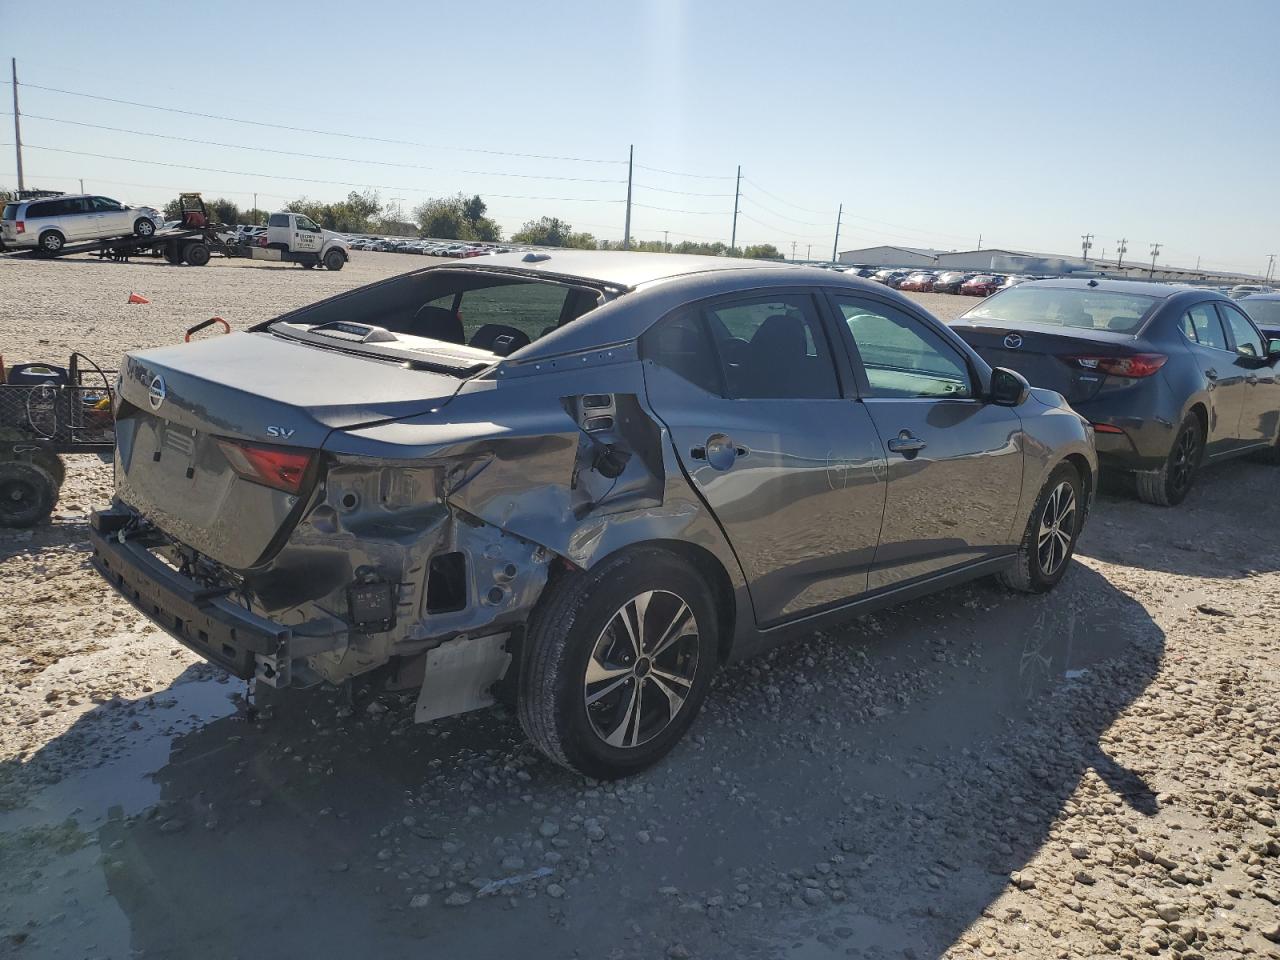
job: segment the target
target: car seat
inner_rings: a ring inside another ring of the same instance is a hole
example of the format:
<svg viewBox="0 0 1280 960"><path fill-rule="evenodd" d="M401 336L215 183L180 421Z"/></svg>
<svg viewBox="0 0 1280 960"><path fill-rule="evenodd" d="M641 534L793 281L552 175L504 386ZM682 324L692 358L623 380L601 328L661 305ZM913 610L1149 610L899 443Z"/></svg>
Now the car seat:
<svg viewBox="0 0 1280 960"><path fill-rule="evenodd" d="M452 310L430 304L423 304L415 314L410 328L407 332L412 335L430 338L452 343L465 344L465 335L461 320Z"/></svg>
<svg viewBox="0 0 1280 960"><path fill-rule="evenodd" d="M739 371L740 390L737 395L752 397L809 397L814 395L812 359L808 354L808 340L803 319L793 315L777 314L767 318L756 331L750 342L745 362Z"/></svg>
<svg viewBox="0 0 1280 960"><path fill-rule="evenodd" d="M506 356L530 344L530 337L518 328L501 324L483 324L473 335L469 344L470 346L489 351L500 356Z"/></svg>

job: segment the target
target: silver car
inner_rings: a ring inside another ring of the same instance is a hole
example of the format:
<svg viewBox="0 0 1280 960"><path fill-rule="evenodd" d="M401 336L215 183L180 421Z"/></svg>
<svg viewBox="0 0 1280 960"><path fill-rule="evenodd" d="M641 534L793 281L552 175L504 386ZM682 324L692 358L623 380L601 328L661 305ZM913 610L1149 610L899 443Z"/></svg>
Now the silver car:
<svg viewBox="0 0 1280 960"><path fill-rule="evenodd" d="M850 276L744 260L641 253L563 251L499 255L407 273L292 312L243 334L128 354L121 368L115 503L92 517L95 562L107 579L179 641L237 676L276 686L361 683L418 692L416 719L426 721L503 701L513 704L529 739L560 764L594 777L618 777L650 765L674 746L696 716L717 667L826 624L986 574L1022 591L1047 591L1064 575L1094 494L1097 467L1090 428L1055 392L1032 389L1016 372L990 367L949 329L898 293Z"/></svg>
<svg viewBox="0 0 1280 960"><path fill-rule="evenodd" d="M133 208L106 197L91 195L62 195L31 200L6 203L0 216L0 230L5 246L11 248L33 248L46 255L57 255L67 244L129 236L150 237L157 231L156 212L151 208Z"/></svg>

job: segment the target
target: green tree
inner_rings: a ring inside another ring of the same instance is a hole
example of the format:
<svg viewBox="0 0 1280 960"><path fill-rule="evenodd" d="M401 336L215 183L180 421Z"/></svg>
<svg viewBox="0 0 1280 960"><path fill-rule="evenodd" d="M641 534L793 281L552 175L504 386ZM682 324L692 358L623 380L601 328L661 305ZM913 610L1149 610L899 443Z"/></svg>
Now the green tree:
<svg viewBox="0 0 1280 960"><path fill-rule="evenodd" d="M757 244L745 248L742 252L742 256L746 258L773 260L780 260L785 259L782 253L772 244Z"/></svg>
<svg viewBox="0 0 1280 960"><path fill-rule="evenodd" d="M486 216L487 206L479 194L468 198L460 193L450 197L428 199L413 210L413 217L418 225L421 236L439 239L450 239L493 242L502 239L502 231L496 222Z"/></svg>
<svg viewBox="0 0 1280 960"><path fill-rule="evenodd" d="M535 221L527 221L512 237L513 242L545 246L563 247L585 249L597 249L598 243L591 233L575 233L571 225L557 218L545 216Z"/></svg>

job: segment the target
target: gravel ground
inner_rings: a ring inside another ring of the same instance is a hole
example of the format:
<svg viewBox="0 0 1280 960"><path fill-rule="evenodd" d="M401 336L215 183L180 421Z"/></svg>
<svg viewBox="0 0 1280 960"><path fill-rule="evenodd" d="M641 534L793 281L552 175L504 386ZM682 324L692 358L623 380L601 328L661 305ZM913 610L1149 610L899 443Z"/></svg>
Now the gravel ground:
<svg viewBox="0 0 1280 960"><path fill-rule="evenodd" d="M523 742L513 718L497 710L415 727L409 701L391 695L345 705L325 690L264 697L260 719L246 720L240 685L194 659L125 605L86 566L85 514L110 496L110 467L91 457L73 457L56 518L43 528L0 536L0 955L31 957L391 956L681 958L1280 957L1280 760L1280 633L1274 621L1280 571L1274 468L1240 462L1209 470L1181 509L1142 506L1117 488L1102 494L1069 574L1051 597L1013 596L983 581L857 621L724 671L690 737L658 768L620 784L585 783L548 764ZM76 348L109 366L128 347L174 342L188 325L218 314L237 327L425 261L387 254L359 254L342 273L216 261L208 268L0 258L5 358L57 361ZM972 300L922 294L935 314L954 317ZM151 305L125 305L130 290L151 298Z"/></svg>

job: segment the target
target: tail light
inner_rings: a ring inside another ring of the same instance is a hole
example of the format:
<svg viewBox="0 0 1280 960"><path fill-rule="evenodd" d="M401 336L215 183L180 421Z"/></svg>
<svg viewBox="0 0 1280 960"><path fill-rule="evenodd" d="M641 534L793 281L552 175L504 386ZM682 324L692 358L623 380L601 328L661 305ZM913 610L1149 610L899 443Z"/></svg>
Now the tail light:
<svg viewBox="0 0 1280 960"><path fill-rule="evenodd" d="M16 233L20 234L25 233L25 222L20 220L16 222Z"/></svg>
<svg viewBox="0 0 1280 960"><path fill-rule="evenodd" d="M1125 432L1120 428L1109 424L1099 423L1092 423L1091 425L1095 432L1109 434L1122 434Z"/></svg>
<svg viewBox="0 0 1280 960"><path fill-rule="evenodd" d="M1154 374L1164 366L1168 359L1167 355L1155 353L1140 353L1118 356L1071 356L1063 358L1066 362L1087 370L1095 370L1112 375L1130 378L1142 378Z"/></svg>
<svg viewBox="0 0 1280 960"><path fill-rule="evenodd" d="M300 493L304 481L315 456L314 451L217 439L219 446L235 472L244 479L295 495Z"/></svg>

